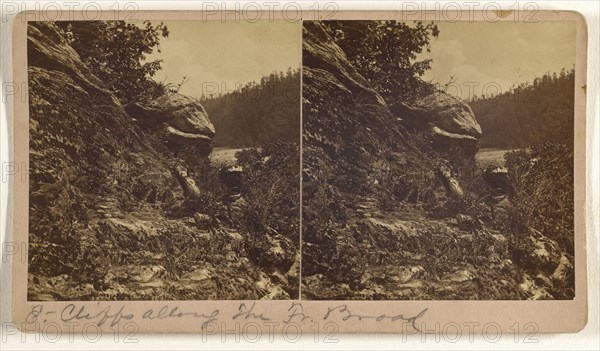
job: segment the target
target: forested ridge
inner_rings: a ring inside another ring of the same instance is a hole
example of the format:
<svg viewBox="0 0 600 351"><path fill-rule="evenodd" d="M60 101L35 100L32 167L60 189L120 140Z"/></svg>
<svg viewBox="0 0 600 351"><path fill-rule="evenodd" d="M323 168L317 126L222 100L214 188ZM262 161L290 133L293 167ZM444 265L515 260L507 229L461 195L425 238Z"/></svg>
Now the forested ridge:
<svg viewBox="0 0 600 351"><path fill-rule="evenodd" d="M246 147L279 141L290 141L299 140L298 132L300 121L300 70L290 68L285 72L274 72L262 78L260 82L251 82L232 92L215 96L205 97L202 102L211 118L217 132L214 142L214 146Z"/></svg>
<svg viewBox="0 0 600 351"><path fill-rule="evenodd" d="M482 147L491 147L514 148L550 142L572 145L573 141L574 89L574 70L563 69L560 73L548 73L528 84L523 82L510 91L496 96L478 97L469 103L483 131L483 135L480 141Z"/></svg>

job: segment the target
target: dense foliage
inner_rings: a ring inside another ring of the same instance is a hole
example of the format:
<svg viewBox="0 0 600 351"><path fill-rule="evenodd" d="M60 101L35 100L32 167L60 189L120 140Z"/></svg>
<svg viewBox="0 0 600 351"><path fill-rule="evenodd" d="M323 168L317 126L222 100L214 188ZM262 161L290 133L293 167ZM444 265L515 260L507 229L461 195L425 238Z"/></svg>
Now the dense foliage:
<svg viewBox="0 0 600 351"><path fill-rule="evenodd" d="M245 182L242 190L247 201L251 203L245 214L246 228L258 236L273 230L285 236L299 245L299 233L300 173L299 169L300 163L300 150L299 143L277 142L265 145L262 149L246 149L237 154L237 163L244 168L245 176Z"/></svg>
<svg viewBox="0 0 600 351"><path fill-rule="evenodd" d="M300 246L299 236L300 224L299 214L300 210L300 174L299 170L300 150L298 143L278 142L264 145L260 148L249 148L236 153L236 164L244 168L243 182L240 191L243 199L233 203L227 199L227 191L219 176L221 166L207 162L197 163L190 174L197 184L202 184L204 190L198 199L181 201L172 208L171 214L174 218L183 219L195 213L203 213L209 215L217 231L234 230L243 236L245 245L239 249L238 255L249 260L264 271L278 270L283 273L289 272L287 279L297 279L297 270L292 267ZM282 286L290 296L298 296L298 285L292 281ZM204 252L203 260L218 263L215 253Z"/></svg>
<svg viewBox="0 0 600 351"><path fill-rule="evenodd" d="M123 21L60 21L55 24L63 30L63 34L70 44L77 52L87 67L124 103L149 99L163 92L164 87L151 79L161 68L161 60L146 61L147 55L151 54L159 45L161 37L168 38L169 31L163 23L154 26L150 21L144 21L141 26Z"/></svg>
<svg viewBox="0 0 600 351"><path fill-rule="evenodd" d="M522 232L527 228L533 228L559 243L565 251L573 255L574 225L574 194L573 153L571 149L565 145L547 143L534 146L529 150L521 150L508 153L505 157L513 189L511 200L514 205L513 224L513 231Z"/></svg>
<svg viewBox="0 0 600 351"><path fill-rule="evenodd" d="M507 156L508 174L500 167L483 168L479 158L459 152L461 144L428 139L426 132L396 127L385 108L377 109L375 104L356 104L357 79L346 73L355 70L368 79L368 88L374 87L388 103L400 101L410 104L429 91L419 89L420 75L428 68L429 62L411 68L412 55L429 42L420 35L436 35L437 28L420 26L409 48L402 41L402 29L410 32L408 25L387 26L388 22L328 22L328 30L335 41L319 33L319 26L305 26L310 60L304 60L303 81L302 283L302 296L310 300L380 299L384 300L477 299L573 299L573 149L563 145L541 143L560 141L563 136L572 136L573 100L572 71L544 77L530 85L522 85L491 103L478 98L473 104L489 104L474 110L477 118L483 114L483 136L505 141L498 131L521 137L518 145L529 148ZM503 150L499 150L492 163L502 164ZM351 64L347 63L336 44L340 45ZM426 89L444 88L425 84ZM330 50L318 50L326 44ZM522 104L515 107L514 98Z"/></svg>
<svg viewBox="0 0 600 351"><path fill-rule="evenodd" d="M437 37L440 31L434 23L425 24L421 22L415 22L413 26L404 22L392 21L327 21L324 22L337 43L344 51L351 63L388 102L393 102L399 100L411 102L422 96L432 92L433 86L419 78L431 67L431 59L416 61L417 55L429 47L430 36Z"/></svg>
<svg viewBox="0 0 600 351"><path fill-rule="evenodd" d="M222 95L205 97L202 102L216 129L215 146L243 147L252 146L278 141L299 141L300 115L300 71L289 68L286 72L273 73L262 78L259 83L253 82L249 83L235 91Z"/></svg>
<svg viewBox="0 0 600 351"><path fill-rule="evenodd" d="M547 142L561 143L571 145L573 141L574 99L574 70L567 71L563 69L560 73L546 74L540 78L535 79L532 84L520 84L514 89L497 96L480 97L469 103L484 133L481 139L482 147L520 147Z"/></svg>

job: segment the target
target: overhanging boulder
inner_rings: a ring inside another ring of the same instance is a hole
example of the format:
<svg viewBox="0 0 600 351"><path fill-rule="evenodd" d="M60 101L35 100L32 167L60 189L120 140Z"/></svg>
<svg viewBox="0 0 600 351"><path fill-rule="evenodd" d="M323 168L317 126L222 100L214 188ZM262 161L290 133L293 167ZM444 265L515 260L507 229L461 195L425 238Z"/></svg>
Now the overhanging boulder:
<svg viewBox="0 0 600 351"><path fill-rule="evenodd" d="M481 128L476 120L471 108L463 101L443 92L436 92L425 97L411 106L403 102L398 102L391 105L390 109L407 127L425 131L431 135L434 147L438 149L448 150L453 147L463 150L465 154L474 155L477 151L479 147L479 139L482 134Z"/></svg>
<svg viewBox="0 0 600 351"><path fill-rule="evenodd" d="M197 153L204 156L209 154L212 148L212 141L215 135L215 130L213 125L209 119L206 111L199 101L191 97L177 93L166 93L146 104L137 103L133 103L126 106L126 111L144 128L161 130L165 135L170 146L176 151L183 149L187 149L193 153Z"/></svg>

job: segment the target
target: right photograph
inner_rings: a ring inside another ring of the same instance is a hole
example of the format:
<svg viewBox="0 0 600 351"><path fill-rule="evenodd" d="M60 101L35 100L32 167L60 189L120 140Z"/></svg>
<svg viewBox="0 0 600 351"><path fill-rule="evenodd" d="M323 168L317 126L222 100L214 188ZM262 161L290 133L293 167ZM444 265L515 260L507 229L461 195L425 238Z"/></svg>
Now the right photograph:
<svg viewBox="0 0 600 351"><path fill-rule="evenodd" d="M502 22L426 22L333 20L303 22L302 73L302 227L301 298L307 300L565 300L574 298L574 118L576 22L561 21L528 23Z"/></svg>

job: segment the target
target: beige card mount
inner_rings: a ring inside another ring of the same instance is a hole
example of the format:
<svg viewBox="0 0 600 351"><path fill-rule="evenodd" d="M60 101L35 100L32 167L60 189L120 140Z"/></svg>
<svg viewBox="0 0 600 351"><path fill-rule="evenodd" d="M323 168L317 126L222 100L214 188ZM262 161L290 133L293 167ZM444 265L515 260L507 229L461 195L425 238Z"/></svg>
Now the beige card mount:
<svg viewBox="0 0 600 351"><path fill-rule="evenodd" d="M14 162L29 171L13 183L14 241L21 251L13 257L13 317L23 331L85 330L214 334L235 329L301 333L428 333L449 330L485 334L577 332L587 323L585 147L586 25L582 16L574 12L496 13L465 12L447 13L432 20L415 13L367 12L309 13L295 20L276 13L245 13L232 19L219 13L142 11L119 20L107 13L97 22L76 13L58 20L57 13L24 12L14 20L14 79L22 94L14 95Z"/></svg>

